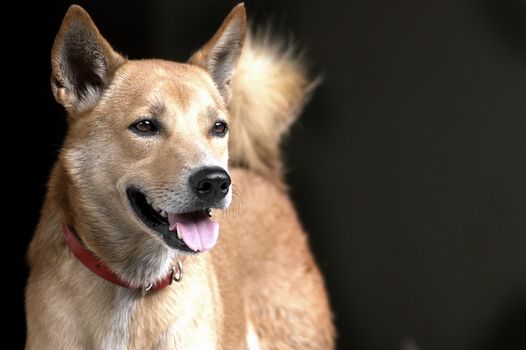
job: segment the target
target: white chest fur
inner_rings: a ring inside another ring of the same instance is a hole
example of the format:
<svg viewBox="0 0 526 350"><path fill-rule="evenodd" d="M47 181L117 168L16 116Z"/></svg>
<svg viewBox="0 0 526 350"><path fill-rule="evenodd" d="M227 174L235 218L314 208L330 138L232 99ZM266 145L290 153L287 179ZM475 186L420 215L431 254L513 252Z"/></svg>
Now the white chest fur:
<svg viewBox="0 0 526 350"><path fill-rule="evenodd" d="M157 349L217 349L218 338L222 331L222 301L217 290L217 283L215 275L199 268L193 271L189 267L181 283L174 283L161 291L156 291L157 295L139 296L136 292L120 288L115 297L113 312L109 315L111 327L97 337L101 343L96 348L117 350L150 348Z"/></svg>

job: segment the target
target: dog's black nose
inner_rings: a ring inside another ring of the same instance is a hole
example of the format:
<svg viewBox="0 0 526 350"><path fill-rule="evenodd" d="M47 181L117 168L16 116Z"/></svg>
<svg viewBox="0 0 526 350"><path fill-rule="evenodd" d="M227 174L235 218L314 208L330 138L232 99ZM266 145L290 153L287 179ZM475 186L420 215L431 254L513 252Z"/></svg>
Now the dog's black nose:
<svg viewBox="0 0 526 350"><path fill-rule="evenodd" d="M225 170L219 167L209 167L199 170L190 176L189 180L191 188L200 199L208 201L214 201L222 199L227 195L231 182L231 178Z"/></svg>

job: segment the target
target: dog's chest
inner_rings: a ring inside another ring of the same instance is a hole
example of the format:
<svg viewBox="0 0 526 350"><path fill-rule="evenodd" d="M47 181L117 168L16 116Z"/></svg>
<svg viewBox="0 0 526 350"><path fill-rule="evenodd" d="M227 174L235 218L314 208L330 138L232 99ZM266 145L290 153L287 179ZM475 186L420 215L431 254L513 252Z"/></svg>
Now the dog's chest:
<svg viewBox="0 0 526 350"><path fill-rule="evenodd" d="M163 332L154 346L153 349L207 349L213 350L218 349L217 327L213 323L201 318L190 319L182 320L173 325L167 330Z"/></svg>
<svg viewBox="0 0 526 350"><path fill-rule="evenodd" d="M212 349L218 349L219 337L222 321L222 303L215 289L215 281L208 280L206 284L198 283L191 284L189 279L184 283L172 285L166 290L142 297L137 295L129 297L128 291L123 291L117 298L114 311L111 317L112 326L101 339L102 343L100 348L105 349Z"/></svg>
<svg viewBox="0 0 526 350"><path fill-rule="evenodd" d="M186 300L180 300L176 312L171 313L172 317L172 321L167 323L167 328L159 335L158 339L155 343L154 349L217 349L218 339L218 331L221 326L222 314L220 300L216 300L215 295L208 290L195 291L196 294Z"/></svg>

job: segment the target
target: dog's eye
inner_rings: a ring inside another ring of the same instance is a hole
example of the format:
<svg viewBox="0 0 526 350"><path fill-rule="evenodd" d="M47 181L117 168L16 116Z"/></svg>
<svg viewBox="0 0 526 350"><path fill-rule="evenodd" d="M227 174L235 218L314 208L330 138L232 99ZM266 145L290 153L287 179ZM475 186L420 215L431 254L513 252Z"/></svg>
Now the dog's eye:
<svg viewBox="0 0 526 350"><path fill-rule="evenodd" d="M150 119L143 119L133 123L130 127L130 129L138 134L143 135L150 135L158 133L159 129L158 125L157 124L154 120Z"/></svg>
<svg viewBox="0 0 526 350"><path fill-rule="evenodd" d="M211 134L214 136L222 137L225 136L228 130L228 126L226 122L224 121L218 121L216 122L215 122L211 130Z"/></svg>

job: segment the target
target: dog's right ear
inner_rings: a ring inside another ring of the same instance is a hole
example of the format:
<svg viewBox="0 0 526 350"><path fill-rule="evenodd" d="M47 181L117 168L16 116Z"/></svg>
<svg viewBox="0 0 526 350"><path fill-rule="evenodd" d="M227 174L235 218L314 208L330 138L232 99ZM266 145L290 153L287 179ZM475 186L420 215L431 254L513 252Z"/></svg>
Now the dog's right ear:
<svg viewBox="0 0 526 350"><path fill-rule="evenodd" d="M104 90L109 84L117 68L125 62L124 58L112 49L108 42L102 37L89 15L84 9L76 5L71 5L67 12L54 42L51 56L52 72L51 83L54 96L57 101L64 106L69 113L78 113L94 106L100 98Z"/></svg>
<svg viewBox="0 0 526 350"><path fill-rule="evenodd" d="M228 103L230 96L230 90L231 80L241 54L247 31L247 25L245 8L243 2L235 7L225 19L220 27L211 39L189 59L189 63L197 65L205 69L211 76L225 102Z"/></svg>

